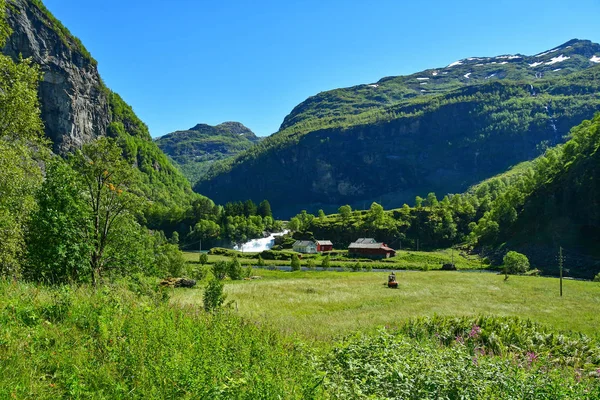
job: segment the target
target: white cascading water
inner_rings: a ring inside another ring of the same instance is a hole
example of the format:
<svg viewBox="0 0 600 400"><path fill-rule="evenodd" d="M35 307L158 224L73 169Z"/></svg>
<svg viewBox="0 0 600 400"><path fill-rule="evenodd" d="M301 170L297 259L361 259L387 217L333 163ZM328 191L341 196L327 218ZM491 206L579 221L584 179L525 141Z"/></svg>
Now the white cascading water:
<svg viewBox="0 0 600 400"><path fill-rule="evenodd" d="M274 233L269 236L265 238L254 239L242 244L241 246L234 246L234 250L245 252L261 252L266 250L270 250L274 245L275 237L284 235L290 231L286 231L278 233Z"/></svg>

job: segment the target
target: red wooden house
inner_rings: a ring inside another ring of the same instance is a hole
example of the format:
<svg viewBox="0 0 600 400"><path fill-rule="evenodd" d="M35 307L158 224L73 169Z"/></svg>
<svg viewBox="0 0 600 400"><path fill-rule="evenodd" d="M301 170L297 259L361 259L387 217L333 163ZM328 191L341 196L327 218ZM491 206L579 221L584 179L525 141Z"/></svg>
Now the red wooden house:
<svg viewBox="0 0 600 400"><path fill-rule="evenodd" d="M379 243L374 240L376 239L368 238L360 238L355 242L351 243L348 248L348 252L350 256L362 257L369 258L386 258L395 257L396 251L387 246L385 243Z"/></svg>
<svg viewBox="0 0 600 400"><path fill-rule="evenodd" d="M316 240L317 252L323 252L332 251L333 249L333 244L331 241L325 240Z"/></svg>

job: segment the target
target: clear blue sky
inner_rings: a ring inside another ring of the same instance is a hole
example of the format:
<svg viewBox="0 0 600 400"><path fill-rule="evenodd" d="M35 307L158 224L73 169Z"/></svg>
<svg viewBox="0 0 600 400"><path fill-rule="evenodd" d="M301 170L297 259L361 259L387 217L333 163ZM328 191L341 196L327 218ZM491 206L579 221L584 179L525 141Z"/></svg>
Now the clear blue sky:
<svg viewBox="0 0 600 400"><path fill-rule="evenodd" d="M98 61L101 74L109 87L122 95L149 127L154 137L202 123L216 124L226 121L240 121L261 136L276 132L284 117L300 102L321 91L376 81L385 76L410 74L428 68L440 67L462 58L510 53L535 54L575 38L600 42L600 0L565 0L429 1L374 0L370 1L338 0L269 1L195 0L44 0L47 7L79 38Z"/></svg>

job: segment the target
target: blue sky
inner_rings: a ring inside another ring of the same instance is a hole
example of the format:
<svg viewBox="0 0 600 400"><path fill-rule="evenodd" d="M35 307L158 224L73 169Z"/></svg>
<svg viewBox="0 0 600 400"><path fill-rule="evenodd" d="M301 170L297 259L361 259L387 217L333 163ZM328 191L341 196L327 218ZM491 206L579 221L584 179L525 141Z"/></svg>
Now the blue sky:
<svg viewBox="0 0 600 400"><path fill-rule="evenodd" d="M100 71L107 85L123 97L149 127L154 137L202 123L216 124L226 121L240 121L261 136L276 132L284 117L300 102L321 91L376 81L385 76L410 74L428 68L444 66L459 59L474 56L490 56L509 53L535 54L576 38L600 42L600 0L559 1L555 0L437 1L400 1L306 0L302 1L108 0L45 0L46 6L79 38L98 61Z"/></svg>

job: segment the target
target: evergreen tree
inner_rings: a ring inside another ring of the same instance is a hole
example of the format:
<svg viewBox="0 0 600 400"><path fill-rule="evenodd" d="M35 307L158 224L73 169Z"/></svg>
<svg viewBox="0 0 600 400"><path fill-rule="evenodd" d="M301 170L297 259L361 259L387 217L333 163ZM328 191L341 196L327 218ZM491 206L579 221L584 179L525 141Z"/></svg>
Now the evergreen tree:
<svg viewBox="0 0 600 400"><path fill-rule="evenodd" d="M300 261L297 255L295 254L294 253L291 257L291 271L299 271L301 270L301 266Z"/></svg>
<svg viewBox="0 0 600 400"><path fill-rule="evenodd" d="M258 214L264 218L267 217L272 217L271 205L270 204L267 200L263 200L259 205L257 210Z"/></svg>

